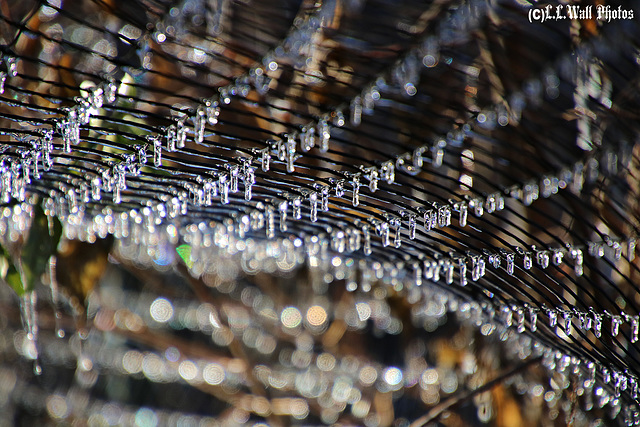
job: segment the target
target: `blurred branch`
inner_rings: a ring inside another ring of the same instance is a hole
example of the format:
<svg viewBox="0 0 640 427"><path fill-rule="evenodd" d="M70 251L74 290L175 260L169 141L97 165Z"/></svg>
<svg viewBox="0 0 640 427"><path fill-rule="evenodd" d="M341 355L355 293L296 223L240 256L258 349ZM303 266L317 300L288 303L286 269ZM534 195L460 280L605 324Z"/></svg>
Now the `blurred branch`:
<svg viewBox="0 0 640 427"><path fill-rule="evenodd" d="M409 427L421 427L430 422L437 420L444 412L460 405L477 395L485 392L500 384L509 378L540 362L543 357L537 357L515 367L474 390L470 390L453 396L447 399L441 403L435 406L426 414L413 422Z"/></svg>

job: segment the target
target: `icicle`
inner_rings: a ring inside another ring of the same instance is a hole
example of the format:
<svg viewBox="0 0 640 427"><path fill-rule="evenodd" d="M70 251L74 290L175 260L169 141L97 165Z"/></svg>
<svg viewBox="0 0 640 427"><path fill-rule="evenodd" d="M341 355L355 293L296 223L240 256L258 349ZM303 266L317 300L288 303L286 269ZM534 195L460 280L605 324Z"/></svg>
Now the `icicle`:
<svg viewBox="0 0 640 427"><path fill-rule="evenodd" d="M162 166L162 146L161 142L159 138L154 136L149 136L148 139L152 146L153 150L153 155L154 167L158 167Z"/></svg>
<svg viewBox="0 0 640 427"><path fill-rule="evenodd" d="M459 263L459 285L463 287L467 285L468 282L466 277L467 273L467 269L466 260L467 259L463 258L458 261Z"/></svg>
<svg viewBox="0 0 640 427"><path fill-rule="evenodd" d="M537 251L536 254L536 259L537 263L542 269L546 269L548 267L549 263L549 255L548 251Z"/></svg>
<svg viewBox="0 0 640 427"><path fill-rule="evenodd" d="M246 164L244 168L243 180L244 182L244 197L246 201L250 201L252 198L252 187L255 183L255 168Z"/></svg>
<svg viewBox="0 0 640 427"><path fill-rule="evenodd" d="M496 208L496 198L495 194L490 194L487 198L485 202L485 208L487 212L487 213L491 214L495 212Z"/></svg>
<svg viewBox="0 0 640 427"><path fill-rule="evenodd" d="M31 143L31 149L28 153L30 157L29 162L32 168L31 174L35 180L41 177L38 165L39 159L41 154L40 150L40 143L34 140Z"/></svg>
<svg viewBox="0 0 640 427"><path fill-rule="evenodd" d="M235 165L225 164L225 166L229 172L228 171L229 181L229 192L234 193L238 192L239 170L239 169L238 165Z"/></svg>
<svg viewBox="0 0 640 427"><path fill-rule="evenodd" d="M409 237L412 240L414 240L416 236L416 225L417 227L416 215L412 213L406 211L402 211L402 217L408 219L408 223Z"/></svg>
<svg viewBox="0 0 640 427"><path fill-rule="evenodd" d="M579 317L580 317L581 325L582 329L586 331L590 330L592 326L592 318L586 313L580 312Z"/></svg>
<svg viewBox="0 0 640 427"><path fill-rule="evenodd" d="M396 217L392 217L388 219L389 226L393 228L394 232L394 247L398 248L401 246L402 242L401 233L401 229L402 223L400 219Z"/></svg>
<svg viewBox="0 0 640 427"><path fill-rule="evenodd" d="M116 185L114 188L113 193L113 203L118 204L122 203L121 202L121 189L120 187Z"/></svg>
<svg viewBox="0 0 640 427"><path fill-rule="evenodd" d="M91 181L91 194L93 201L97 201L101 200L101 179L98 177L93 177Z"/></svg>
<svg viewBox="0 0 640 427"><path fill-rule="evenodd" d="M228 204L229 202L229 186L228 175L224 173L219 175L218 180L218 188L221 199L221 203L224 204Z"/></svg>
<svg viewBox="0 0 640 427"><path fill-rule="evenodd" d="M530 270L532 266L532 259L531 252L525 252L523 256L524 260L523 261L523 266L525 270Z"/></svg>
<svg viewBox="0 0 640 427"><path fill-rule="evenodd" d="M528 307L529 313L529 317L530 329L533 333L537 331L537 323L538 309L534 307L530 306Z"/></svg>
<svg viewBox="0 0 640 427"><path fill-rule="evenodd" d="M318 204L318 200L317 193L314 191L309 193L310 211L310 218L311 222L316 222L317 220Z"/></svg>
<svg viewBox="0 0 640 427"><path fill-rule="evenodd" d="M318 133L320 138L319 143L319 148L320 152L325 153L329 150L329 143L331 135L330 134L330 127L326 119L321 119L318 125Z"/></svg>
<svg viewBox="0 0 640 427"><path fill-rule="evenodd" d="M499 269L501 263L500 256L496 254L488 253L488 260L491 265L496 269Z"/></svg>
<svg viewBox="0 0 640 427"><path fill-rule="evenodd" d="M589 242L588 247L588 253L596 258L602 258L604 255L604 247L601 243L593 242Z"/></svg>
<svg viewBox="0 0 640 427"><path fill-rule="evenodd" d="M500 310L503 318L504 325L507 327L511 327L513 324L513 310L507 306L502 306Z"/></svg>
<svg viewBox="0 0 640 427"><path fill-rule="evenodd" d="M622 320L621 316L616 315L612 315L614 316L611 316L611 333L612 337L617 337L617 336L619 332L619 327L622 322Z"/></svg>
<svg viewBox="0 0 640 427"><path fill-rule="evenodd" d="M329 186L325 186L318 183L317 182L314 186L314 187L316 191L320 196L320 210L325 212L329 211Z"/></svg>
<svg viewBox="0 0 640 427"><path fill-rule="evenodd" d="M628 316L627 321L630 323L631 327L631 337L630 339L631 343L635 343L638 341L639 329L640 325L639 324L640 322L638 316Z"/></svg>
<svg viewBox="0 0 640 427"><path fill-rule="evenodd" d="M561 249L555 249L551 251L553 252L552 259L554 265L557 266L561 264L563 259L564 253Z"/></svg>
<svg viewBox="0 0 640 427"><path fill-rule="evenodd" d="M41 369L38 363L38 354L37 343L38 333L37 316L36 303L37 297L35 291L32 291L26 292L20 297L20 304L21 316L24 327L27 334L26 338L28 342L23 345L27 357L34 360L34 371L38 376L41 372ZM26 280L23 273L21 273L23 283Z"/></svg>
<svg viewBox="0 0 640 427"><path fill-rule="evenodd" d="M203 199L203 205L207 206L211 206L213 203L213 189L216 187L211 179L207 179L202 183Z"/></svg>
<svg viewBox="0 0 640 427"><path fill-rule="evenodd" d="M387 184L393 184L395 180L395 166L393 161L386 161L388 162L384 162L381 166L380 174L381 178L387 182Z"/></svg>
<svg viewBox="0 0 640 427"><path fill-rule="evenodd" d="M186 143L187 131L186 127L184 123L184 119L182 119L177 121L176 126L176 147L179 149L184 148Z"/></svg>
<svg viewBox="0 0 640 427"><path fill-rule="evenodd" d="M438 227L442 228L445 227L449 226L451 223L451 209L449 206L443 205L438 207Z"/></svg>
<svg viewBox="0 0 640 427"><path fill-rule="evenodd" d="M549 327L551 328L555 328L557 324L557 312L553 309L549 309L548 308L547 313L549 320Z"/></svg>
<svg viewBox="0 0 640 427"><path fill-rule="evenodd" d="M49 258L48 265L48 273L49 285L51 292L52 303L54 312L54 318L56 335L60 338L62 338L65 336L65 332L60 325L60 321L62 317L59 306L59 290L57 281L56 276L56 258L52 256Z"/></svg>
<svg viewBox="0 0 640 427"><path fill-rule="evenodd" d="M341 198L344 194L344 180L339 180L337 181L332 181L332 182L335 186L335 196L339 198Z"/></svg>
<svg viewBox="0 0 640 427"><path fill-rule="evenodd" d="M482 270L481 261L483 265L485 261L480 259L483 257L479 256L473 256L471 257L472 263L472 275L471 277L472 281L477 282L482 276Z"/></svg>
<svg viewBox="0 0 640 427"><path fill-rule="evenodd" d="M260 155L260 159L261 167L262 171L265 172L269 171L270 168L270 164L271 156L269 148L265 148L258 151Z"/></svg>
<svg viewBox="0 0 640 427"><path fill-rule="evenodd" d="M197 109L195 116L193 120L194 124L194 132L195 136L194 138L196 143L200 144L204 141L205 125L207 120L206 115L205 109L200 105Z"/></svg>
<svg viewBox="0 0 640 427"><path fill-rule="evenodd" d="M43 133L43 138L41 142L42 156L43 167L44 171L49 171L53 165L52 159L51 158L51 154L53 150L53 141L52 143L53 135L53 130L47 129L42 131Z"/></svg>
<svg viewBox="0 0 640 427"><path fill-rule="evenodd" d="M451 285L453 283L454 275L454 265L451 261L447 260L443 263L445 279L447 285ZM439 275L440 265L439 263L435 266L434 277L434 281L439 281Z"/></svg>
<svg viewBox="0 0 640 427"><path fill-rule="evenodd" d="M205 108L205 113L207 122L212 126L218 124L218 118L220 113L220 109L218 101L212 100L204 100Z"/></svg>
<svg viewBox="0 0 640 427"><path fill-rule="evenodd" d="M627 240L627 257L628 261L632 261L634 260L636 255L635 254L637 242L638 241L634 238Z"/></svg>
<svg viewBox="0 0 640 427"><path fill-rule="evenodd" d="M376 227L379 235L381 236L382 246L385 247L389 246L390 242L389 235L389 224L386 222L380 222Z"/></svg>
<svg viewBox="0 0 640 427"><path fill-rule="evenodd" d="M303 132L305 136L304 141L305 139L303 151L308 151L316 145L316 136L315 134L316 130L314 127L310 127L306 129ZM302 138L301 140L301 147L303 147Z"/></svg>
<svg viewBox="0 0 640 427"><path fill-rule="evenodd" d="M287 231L287 227L286 223L288 211L288 203L285 199L284 201L280 202L278 206L278 210L280 215L280 221L279 225L280 229L281 232L285 232Z"/></svg>
<svg viewBox="0 0 640 427"><path fill-rule="evenodd" d="M446 141L444 140L440 140L432 149L433 154L432 163L433 167L437 168L441 167L443 162L444 156L444 147L446 147Z"/></svg>
<svg viewBox="0 0 640 427"><path fill-rule="evenodd" d="M351 117L351 124L354 126L358 126L361 124L362 108L362 100L360 96L353 97L350 107Z"/></svg>
<svg viewBox="0 0 640 427"><path fill-rule="evenodd" d="M504 210L505 206L505 200L503 195L498 193L495 194L496 200L496 211L500 211Z"/></svg>
<svg viewBox="0 0 640 427"><path fill-rule="evenodd" d="M174 125L170 125L170 126L166 128L166 132L167 150L170 152L174 152L176 149L177 139L176 126Z"/></svg>
<svg viewBox="0 0 640 427"><path fill-rule="evenodd" d="M474 209L474 215L477 217L481 217L484 213L484 203L482 199L480 198L476 198L472 200L471 200L469 204L469 207Z"/></svg>
<svg viewBox="0 0 640 427"><path fill-rule="evenodd" d="M301 219L301 212L302 198L298 196L297 196L293 198L292 202L293 214L293 218L297 220Z"/></svg>
<svg viewBox="0 0 640 427"><path fill-rule="evenodd" d="M75 100L79 105L76 108L78 123L84 125L89 124L92 111L91 105L89 101L85 98L81 97L76 97Z"/></svg>
<svg viewBox="0 0 640 427"><path fill-rule="evenodd" d="M360 174L354 174L352 177L352 204L355 208L356 207L360 204L359 198L360 182Z"/></svg>
<svg viewBox="0 0 640 427"><path fill-rule="evenodd" d="M378 169L374 167L371 167L367 168L363 168L364 177L369 181L369 190L373 193L377 190L379 177Z"/></svg>
<svg viewBox="0 0 640 427"><path fill-rule="evenodd" d="M219 98L222 103L226 105L230 104L231 100L231 95L228 87L221 87L218 89L219 93Z"/></svg>
<svg viewBox="0 0 640 427"><path fill-rule="evenodd" d="M468 215L468 208L466 203L461 201L458 205L459 215L459 223L460 227L466 227L467 223Z"/></svg>
<svg viewBox="0 0 640 427"><path fill-rule="evenodd" d="M564 331L567 336L571 336L572 332L572 313L568 311L563 311L564 329Z"/></svg>
<svg viewBox="0 0 640 427"><path fill-rule="evenodd" d="M134 147L136 151L137 157L135 162L132 160L128 162L130 169L136 170L138 174L140 169L143 165L147 164L147 153L145 145L137 145Z"/></svg>
<svg viewBox="0 0 640 427"><path fill-rule="evenodd" d="M514 264L515 254L511 253L507 253L506 256L507 263L506 270L509 275L513 275L514 273Z"/></svg>
<svg viewBox="0 0 640 427"><path fill-rule="evenodd" d="M295 168L294 163L296 159L296 144L295 137L289 134L287 137L286 147L286 151L287 171L291 173L295 172Z"/></svg>
<svg viewBox="0 0 640 427"><path fill-rule="evenodd" d="M0 94L3 94L5 90L5 84L7 77L6 73L4 71L0 71Z"/></svg>
<svg viewBox="0 0 640 427"><path fill-rule="evenodd" d="M583 254L581 249L571 249L570 253L571 253L572 258L576 260L575 261L574 270L577 276L582 276L583 272Z"/></svg>
<svg viewBox="0 0 640 427"><path fill-rule="evenodd" d="M345 125L346 121L344 115L342 111L338 110L339 111L336 111L334 115L333 124L338 127L341 127Z"/></svg>
<svg viewBox="0 0 640 427"><path fill-rule="evenodd" d="M371 242L369 227L368 225L364 225L363 227L362 225L362 230L364 241L363 250L365 255L369 255L372 253Z"/></svg>
<svg viewBox="0 0 640 427"><path fill-rule="evenodd" d="M267 206L265 211L266 217L266 236L270 239L275 237L275 221L273 209L269 206Z"/></svg>
<svg viewBox="0 0 640 427"><path fill-rule="evenodd" d="M602 325L602 316L594 312L592 312L593 320L593 328L594 334L596 338L600 338L601 337Z"/></svg>
<svg viewBox="0 0 640 427"><path fill-rule="evenodd" d="M617 262L621 259L622 255L622 247L619 242L615 241L614 241L610 243L610 247L612 248L614 254L614 258Z"/></svg>
<svg viewBox="0 0 640 427"><path fill-rule="evenodd" d="M602 367L601 369L603 380L603 381L605 384L609 384L611 381L611 374L610 372L606 367Z"/></svg>
<svg viewBox="0 0 640 427"><path fill-rule="evenodd" d="M92 89L89 100L91 107L94 111L94 114L97 114L98 110L103 107L104 101L104 89L100 87L96 87Z"/></svg>
<svg viewBox="0 0 640 427"><path fill-rule="evenodd" d="M427 210L424 210L423 215L424 223L424 227L426 232L430 232L432 229L432 218L435 214L435 212L431 209Z"/></svg>

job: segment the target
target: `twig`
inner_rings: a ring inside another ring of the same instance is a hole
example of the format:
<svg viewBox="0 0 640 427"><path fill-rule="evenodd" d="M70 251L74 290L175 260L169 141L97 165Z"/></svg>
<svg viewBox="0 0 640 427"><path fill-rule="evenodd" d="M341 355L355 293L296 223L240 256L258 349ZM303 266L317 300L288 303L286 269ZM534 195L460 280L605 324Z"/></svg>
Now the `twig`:
<svg viewBox="0 0 640 427"><path fill-rule="evenodd" d="M543 358L537 357L515 367L492 380L486 383L482 386L474 390L470 390L458 395L454 395L438 405L434 406L428 413L414 421L409 427L422 427L428 423L436 420L444 412L467 401L475 396L491 389L495 386L501 383L510 377L537 363Z"/></svg>

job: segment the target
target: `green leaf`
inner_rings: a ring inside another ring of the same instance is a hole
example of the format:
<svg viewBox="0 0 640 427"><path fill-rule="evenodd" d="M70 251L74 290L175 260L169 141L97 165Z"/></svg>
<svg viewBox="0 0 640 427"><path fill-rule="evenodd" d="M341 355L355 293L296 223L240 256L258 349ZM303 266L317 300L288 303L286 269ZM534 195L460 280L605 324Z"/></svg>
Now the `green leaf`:
<svg viewBox="0 0 640 427"><path fill-rule="evenodd" d="M193 266L194 262L191 257L191 246L186 244L184 244L177 247L176 251L180 256L185 263L188 268L190 268Z"/></svg>
<svg viewBox="0 0 640 427"><path fill-rule="evenodd" d="M18 269L14 263L12 258L8 251L4 247L0 247L2 251L2 255L7 262L8 266L6 273L4 277L5 280L17 294L20 298L25 292L25 289Z"/></svg>
<svg viewBox="0 0 640 427"><path fill-rule="evenodd" d="M60 222L57 218L53 217L48 218L39 204L34 205L34 216L31 228L29 232L28 238L22 250L21 258L22 266L24 272L25 282L23 287L25 292L33 290L38 279L46 270L50 257L56 254L57 248L62 232L62 226Z"/></svg>

